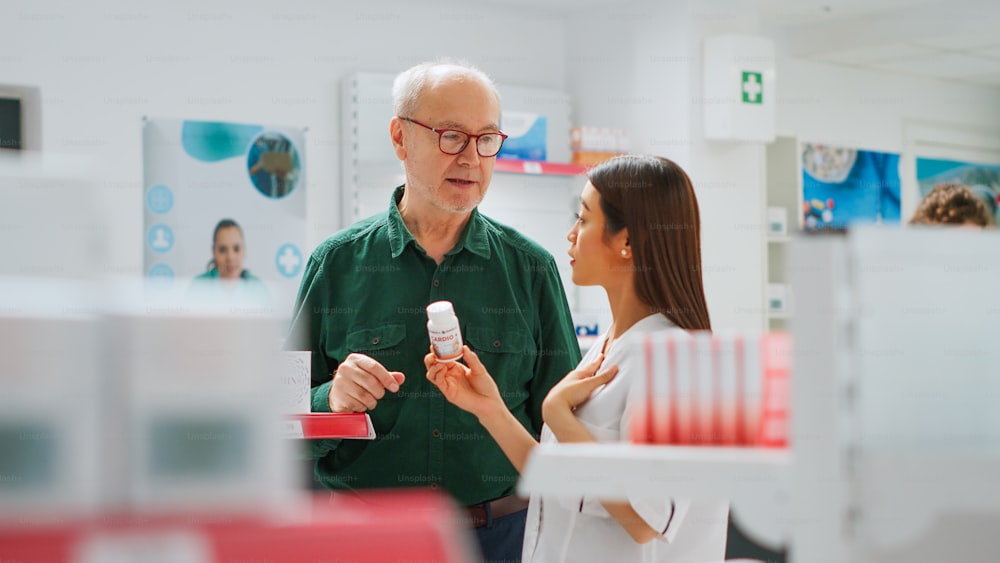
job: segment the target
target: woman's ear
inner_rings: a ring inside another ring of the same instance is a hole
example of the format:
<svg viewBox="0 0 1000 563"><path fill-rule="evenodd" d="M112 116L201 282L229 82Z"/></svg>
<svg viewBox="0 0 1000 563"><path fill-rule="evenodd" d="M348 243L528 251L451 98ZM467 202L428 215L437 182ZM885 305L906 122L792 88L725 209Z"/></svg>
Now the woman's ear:
<svg viewBox="0 0 1000 563"><path fill-rule="evenodd" d="M627 228L623 228L620 232L615 235L615 246L620 247L620 253L622 257L627 259L631 257L632 251L629 240Z"/></svg>

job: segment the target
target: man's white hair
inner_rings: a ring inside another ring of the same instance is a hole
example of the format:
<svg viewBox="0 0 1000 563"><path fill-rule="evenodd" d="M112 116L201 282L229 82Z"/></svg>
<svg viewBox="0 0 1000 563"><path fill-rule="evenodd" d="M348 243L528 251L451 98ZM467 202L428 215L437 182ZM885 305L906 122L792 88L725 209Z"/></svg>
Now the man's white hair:
<svg viewBox="0 0 1000 563"><path fill-rule="evenodd" d="M400 73L395 77L392 88L392 93L395 115L403 117L412 117L416 113L420 95L433 70L443 67L452 67L465 75L473 77L491 90L495 97L499 108L500 102L500 95L495 83L486 73L465 61L445 58L418 64Z"/></svg>

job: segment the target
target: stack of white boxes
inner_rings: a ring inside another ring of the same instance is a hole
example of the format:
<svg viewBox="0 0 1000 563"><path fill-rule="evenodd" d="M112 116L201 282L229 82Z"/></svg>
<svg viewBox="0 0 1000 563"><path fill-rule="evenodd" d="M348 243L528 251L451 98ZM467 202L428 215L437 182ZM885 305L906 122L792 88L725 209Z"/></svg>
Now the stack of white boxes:
<svg viewBox="0 0 1000 563"><path fill-rule="evenodd" d="M99 509L102 501L98 484L102 461L98 455L104 437L100 430L100 416L104 406L100 392L101 383L98 362L100 319L81 298L85 292L80 285L49 280L0 278L0 520L25 519L29 521L56 513L62 515L87 514Z"/></svg>
<svg viewBox="0 0 1000 563"><path fill-rule="evenodd" d="M0 362L0 513L65 516L77 514L128 513L252 512L270 514L292 505L299 494L292 442L282 437L280 424L285 406L275 399L280 394L280 321L264 314L192 310L183 305L148 299L146 287L134 286L95 289L80 282L17 283L5 280L1 295L39 304L30 308L6 303L0 310L2 332Z"/></svg>
<svg viewBox="0 0 1000 563"><path fill-rule="evenodd" d="M117 453L127 467L127 496L133 510L188 509L255 509L263 506L280 507L294 489L291 443L280 436L280 422L284 407L275 398L280 396L279 320L266 314L255 315L242 308L237 310L198 310L174 302L150 300L148 294L119 307L106 316L110 347L105 353L117 363L110 371L115 389L122 393L118 402L129 425L122 441L126 451Z"/></svg>

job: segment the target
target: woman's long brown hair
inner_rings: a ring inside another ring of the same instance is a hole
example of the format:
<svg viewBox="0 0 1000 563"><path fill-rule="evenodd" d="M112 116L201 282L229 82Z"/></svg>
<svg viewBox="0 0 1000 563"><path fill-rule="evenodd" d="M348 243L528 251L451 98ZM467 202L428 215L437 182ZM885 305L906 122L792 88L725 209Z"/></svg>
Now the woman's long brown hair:
<svg viewBox="0 0 1000 563"><path fill-rule="evenodd" d="M662 157L639 155L624 155L609 159L589 170L588 178L599 194L609 236L627 227L636 275L634 280L637 296L655 312L663 314L678 327L689 330L712 330L703 287L700 245L700 223L698 203L690 179L683 169L671 160Z"/></svg>

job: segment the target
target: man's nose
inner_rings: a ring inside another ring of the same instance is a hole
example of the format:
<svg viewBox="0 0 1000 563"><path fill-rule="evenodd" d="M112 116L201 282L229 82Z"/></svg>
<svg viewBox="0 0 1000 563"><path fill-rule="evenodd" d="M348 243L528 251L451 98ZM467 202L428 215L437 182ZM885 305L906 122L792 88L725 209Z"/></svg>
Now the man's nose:
<svg viewBox="0 0 1000 563"><path fill-rule="evenodd" d="M468 163L472 165L477 165L481 158L478 153L477 147L477 143L470 139L469 142L459 155L459 163Z"/></svg>

